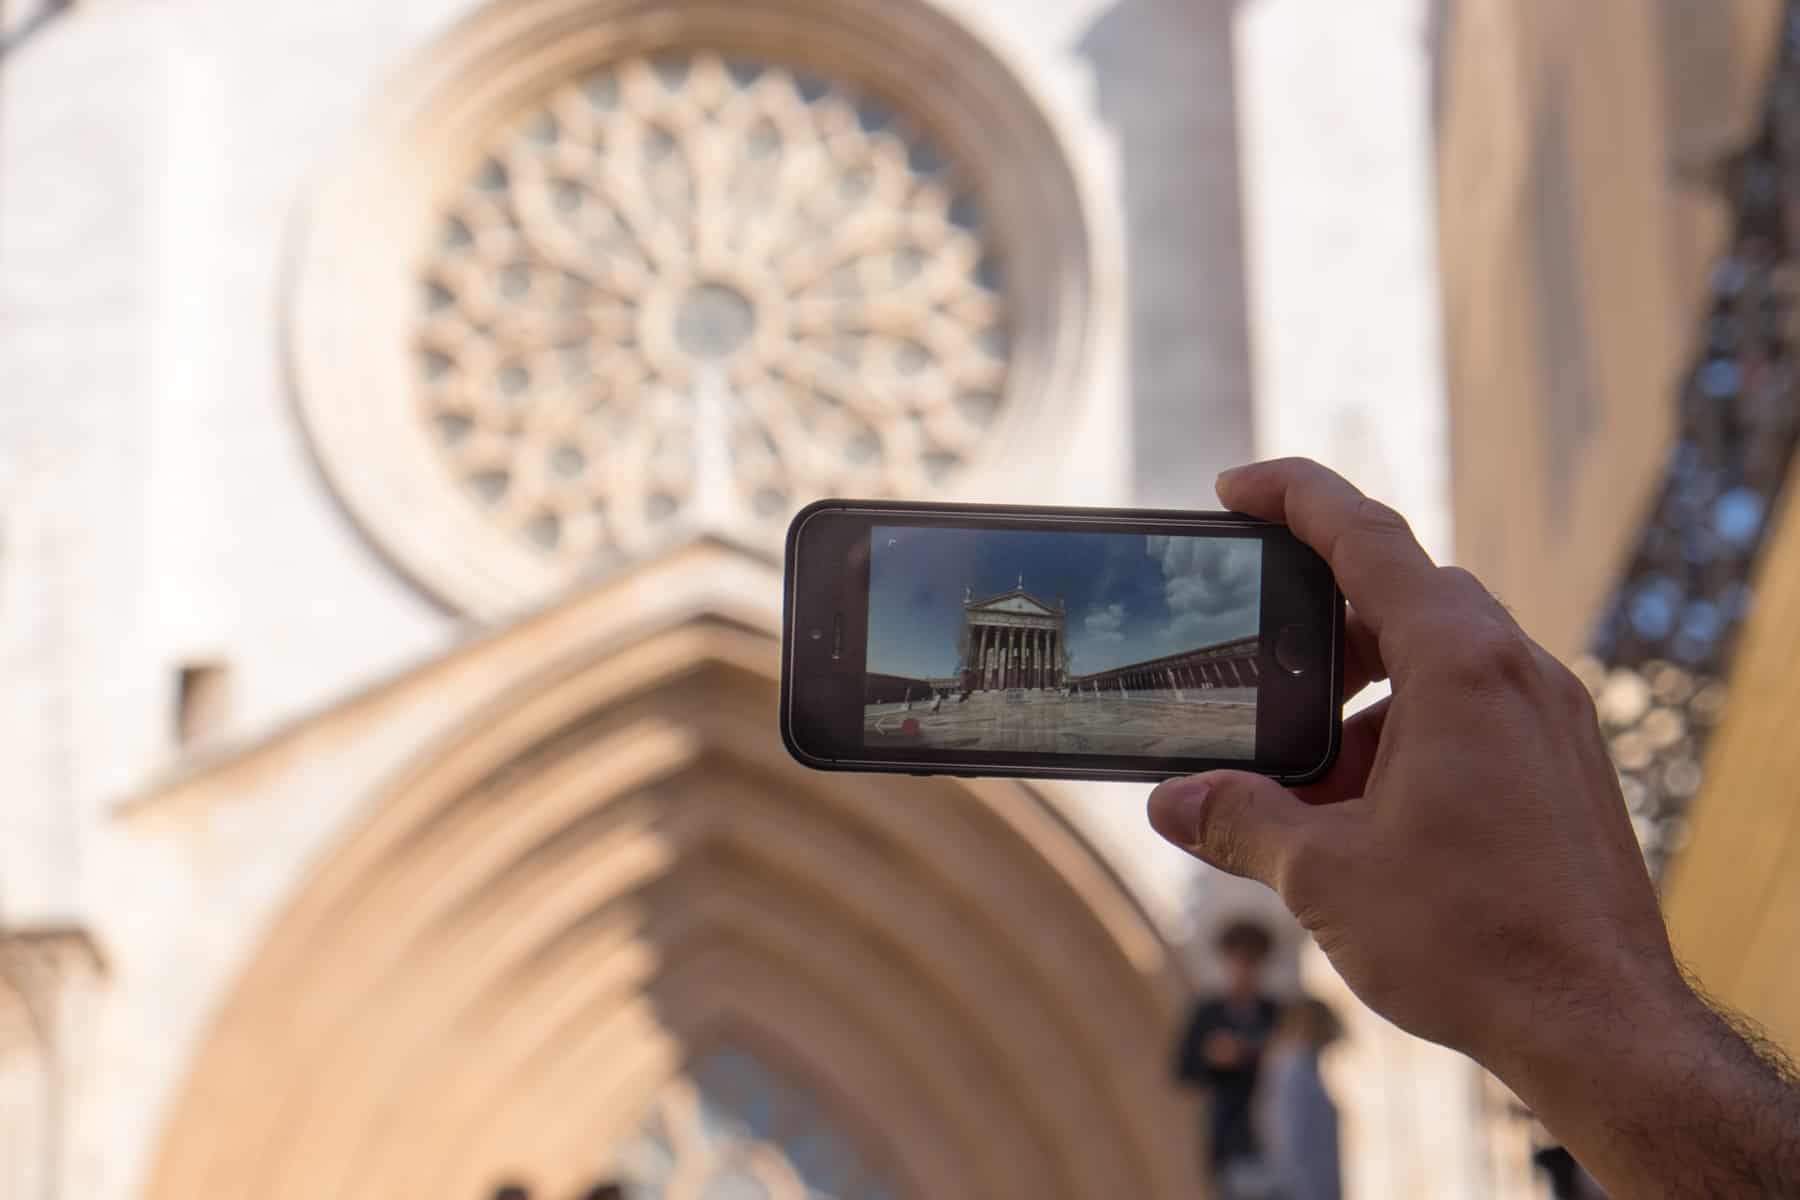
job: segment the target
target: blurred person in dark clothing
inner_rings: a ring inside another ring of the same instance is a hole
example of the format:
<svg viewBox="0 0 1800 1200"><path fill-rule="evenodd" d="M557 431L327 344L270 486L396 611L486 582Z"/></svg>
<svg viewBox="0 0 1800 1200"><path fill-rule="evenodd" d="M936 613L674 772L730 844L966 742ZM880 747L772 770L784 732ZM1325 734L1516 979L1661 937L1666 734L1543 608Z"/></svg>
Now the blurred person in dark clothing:
<svg viewBox="0 0 1800 1200"><path fill-rule="evenodd" d="M1338 1110L1324 1084L1320 1063L1322 1051L1342 1036L1342 1027L1331 1008L1317 999L1304 998L1287 1006L1266 1049L1259 1076L1257 1104L1260 1130L1270 1172L1284 1200L1342 1200Z"/></svg>
<svg viewBox="0 0 1800 1200"><path fill-rule="evenodd" d="M1223 993L1196 1001L1176 1058L1176 1076L1182 1083L1205 1090L1210 1101L1209 1174L1226 1195L1234 1195L1232 1176L1255 1172L1261 1160L1253 1112L1261 1056L1280 1015L1280 1005L1263 991L1263 972L1273 944L1268 929L1250 920L1235 920L1222 927L1214 942L1226 975Z"/></svg>

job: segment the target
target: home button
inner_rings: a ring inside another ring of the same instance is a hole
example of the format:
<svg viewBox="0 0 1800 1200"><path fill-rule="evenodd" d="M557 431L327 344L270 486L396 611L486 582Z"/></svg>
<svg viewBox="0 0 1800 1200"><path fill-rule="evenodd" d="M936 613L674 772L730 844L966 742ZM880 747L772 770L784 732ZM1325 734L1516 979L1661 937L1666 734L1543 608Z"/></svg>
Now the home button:
<svg viewBox="0 0 1800 1200"><path fill-rule="evenodd" d="M1280 630L1275 641L1274 652L1275 661L1282 670L1294 676L1300 676L1317 666L1319 652L1319 642L1315 632L1306 626L1298 624L1290 624Z"/></svg>

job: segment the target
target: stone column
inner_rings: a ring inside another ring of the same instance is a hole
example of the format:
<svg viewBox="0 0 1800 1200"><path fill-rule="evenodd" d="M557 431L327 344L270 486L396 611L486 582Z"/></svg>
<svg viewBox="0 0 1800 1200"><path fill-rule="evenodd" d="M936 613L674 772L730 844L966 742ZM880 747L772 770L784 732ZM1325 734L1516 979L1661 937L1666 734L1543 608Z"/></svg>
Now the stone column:
<svg viewBox="0 0 1800 1200"><path fill-rule="evenodd" d="M974 669L974 686L976 690L986 690L987 686L987 626L976 626L974 632L974 651L971 665Z"/></svg>
<svg viewBox="0 0 1800 1200"><path fill-rule="evenodd" d="M1041 691L1048 687L1048 678L1046 670L1046 664L1048 657L1048 632L1040 629L1036 634L1037 658L1036 687Z"/></svg>
<svg viewBox="0 0 1800 1200"><path fill-rule="evenodd" d="M1009 689L1013 684L1013 655L1016 648L1016 631L1011 627L1005 627L1003 637L1002 671L1000 685L1002 689Z"/></svg>

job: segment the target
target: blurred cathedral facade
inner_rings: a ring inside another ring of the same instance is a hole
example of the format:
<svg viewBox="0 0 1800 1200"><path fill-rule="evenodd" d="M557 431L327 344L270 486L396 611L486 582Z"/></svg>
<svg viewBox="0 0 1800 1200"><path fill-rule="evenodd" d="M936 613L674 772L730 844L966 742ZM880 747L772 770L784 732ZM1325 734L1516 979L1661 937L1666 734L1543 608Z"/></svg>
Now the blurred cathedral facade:
<svg viewBox="0 0 1800 1200"><path fill-rule="evenodd" d="M1175 1031L1222 917L1280 913L1269 897L1199 869L1143 829L1141 788L812 776L788 761L775 731L780 531L795 508L822 494L1211 507L1214 472L1257 455L1318 456L1404 510L1434 552L1480 571L1556 653L1580 655L1633 558L1684 420L1678 404L1738 221L1741 176L1788 33L1772 0L446 0L246 6L217 0L5 0L0 41L0 1198L487 1197L510 1180L557 1198L611 1178L631 1197L796 1199L1200 1197L1199 1113L1170 1077ZM1331 999L1351 1029L1333 1062L1352 1196L1534 1197L1533 1126L1475 1066L1367 1015L1286 925L1284 983ZM1600 693L1665 679L1613 639L1588 664ZM1644 800L1645 844L1661 854L1672 811ZM1673 795L1664 755L1644 795Z"/></svg>

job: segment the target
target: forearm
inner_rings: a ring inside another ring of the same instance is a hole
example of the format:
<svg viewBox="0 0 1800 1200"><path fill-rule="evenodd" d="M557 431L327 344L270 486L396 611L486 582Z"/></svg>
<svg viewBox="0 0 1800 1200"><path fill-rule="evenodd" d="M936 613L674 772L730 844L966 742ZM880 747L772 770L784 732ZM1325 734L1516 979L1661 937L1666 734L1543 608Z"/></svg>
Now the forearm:
<svg viewBox="0 0 1800 1200"><path fill-rule="evenodd" d="M1755 1044L1680 983L1622 997L1587 1025L1569 1024L1563 1037L1547 1037L1500 1070L1512 1087L1583 1166L1615 1197L1800 1197L1800 1086L1780 1057Z"/></svg>

